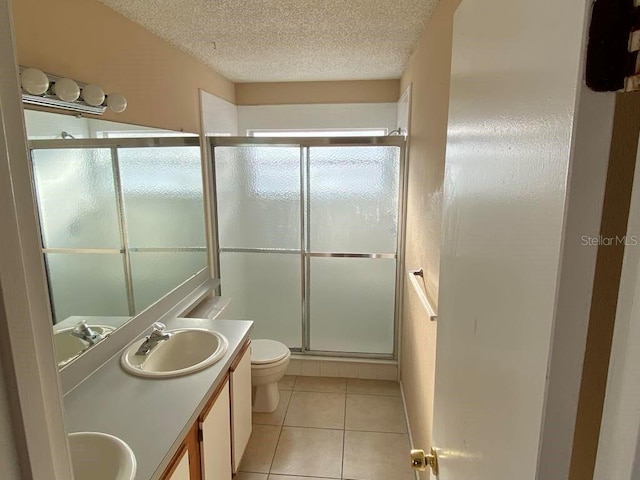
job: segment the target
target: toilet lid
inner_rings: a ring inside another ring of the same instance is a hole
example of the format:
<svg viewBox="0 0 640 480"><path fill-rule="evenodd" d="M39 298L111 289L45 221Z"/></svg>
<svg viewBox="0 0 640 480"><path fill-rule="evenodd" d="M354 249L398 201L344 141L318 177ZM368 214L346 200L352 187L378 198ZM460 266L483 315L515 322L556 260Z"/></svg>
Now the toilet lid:
<svg viewBox="0 0 640 480"><path fill-rule="evenodd" d="M264 339L259 339L251 341L251 364L264 364L276 362L286 357L290 352L287 346L277 341Z"/></svg>

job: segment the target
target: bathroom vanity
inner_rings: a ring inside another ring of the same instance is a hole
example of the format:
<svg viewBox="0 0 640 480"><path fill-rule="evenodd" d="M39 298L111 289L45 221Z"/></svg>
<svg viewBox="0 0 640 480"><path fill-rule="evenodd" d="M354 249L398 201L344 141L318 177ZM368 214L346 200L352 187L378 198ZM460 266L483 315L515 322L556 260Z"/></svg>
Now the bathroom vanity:
<svg viewBox="0 0 640 480"><path fill-rule="evenodd" d="M228 351L218 362L203 370L183 376L168 378L143 378L126 373L120 365L121 355L114 356L64 397L66 423L69 432L96 431L111 434L125 441L135 453L137 466L136 480L230 480L238 467L251 433L251 371L249 334L252 326L250 321L175 318L166 322L167 330L190 328L206 329L218 332L228 339Z"/></svg>

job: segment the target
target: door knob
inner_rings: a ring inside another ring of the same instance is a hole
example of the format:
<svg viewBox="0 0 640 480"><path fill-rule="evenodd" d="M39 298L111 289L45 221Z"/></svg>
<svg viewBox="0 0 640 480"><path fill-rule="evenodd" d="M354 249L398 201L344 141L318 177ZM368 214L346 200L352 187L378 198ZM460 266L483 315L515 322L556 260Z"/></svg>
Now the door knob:
<svg viewBox="0 0 640 480"><path fill-rule="evenodd" d="M424 450L415 449L411 450L411 467L415 470L419 471L423 471L430 467L433 475L437 477L439 473L438 466L438 461L437 454L436 450L432 447L428 455Z"/></svg>

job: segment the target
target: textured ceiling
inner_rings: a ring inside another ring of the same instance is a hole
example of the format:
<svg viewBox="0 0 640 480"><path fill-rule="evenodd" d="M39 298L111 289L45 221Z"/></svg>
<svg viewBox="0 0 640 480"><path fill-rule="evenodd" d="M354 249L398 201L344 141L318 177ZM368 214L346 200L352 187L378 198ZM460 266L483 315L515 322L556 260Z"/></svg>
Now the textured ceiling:
<svg viewBox="0 0 640 480"><path fill-rule="evenodd" d="M388 79L400 77L430 15L438 0L172 0L168 1L148 0L99 0L103 3L198 59L234 82Z"/></svg>

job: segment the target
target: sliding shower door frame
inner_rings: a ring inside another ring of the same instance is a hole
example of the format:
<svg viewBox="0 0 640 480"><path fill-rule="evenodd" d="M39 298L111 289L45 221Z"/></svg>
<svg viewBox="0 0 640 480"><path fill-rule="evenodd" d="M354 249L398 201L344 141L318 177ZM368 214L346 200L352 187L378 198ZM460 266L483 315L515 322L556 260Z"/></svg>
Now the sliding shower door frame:
<svg viewBox="0 0 640 480"><path fill-rule="evenodd" d="M213 271L216 277L220 279L220 253L261 253L294 254L300 255L301 269L301 287L302 337L301 348L293 348L292 351L305 355L333 357L342 357L387 360L398 360L400 336L400 321L402 305L402 294L404 286L404 244L406 224L405 219L407 186L406 141L403 136L374 136L372 137L208 137L211 155L211 168L213 180L211 184L212 212L214 231L212 235L217 246ZM364 147L371 146L399 146L399 167L397 236L396 253L368 253L310 252L310 196L309 147L331 147L332 146ZM300 249L246 248L228 248L220 247L218 218L218 200L216 186L215 147L246 147L249 146L300 147ZM311 350L310 330L311 314L310 266L312 258L372 258L396 259L396 269L394 307L394 325L393 354L386 354Z"/></svg>

